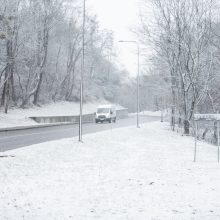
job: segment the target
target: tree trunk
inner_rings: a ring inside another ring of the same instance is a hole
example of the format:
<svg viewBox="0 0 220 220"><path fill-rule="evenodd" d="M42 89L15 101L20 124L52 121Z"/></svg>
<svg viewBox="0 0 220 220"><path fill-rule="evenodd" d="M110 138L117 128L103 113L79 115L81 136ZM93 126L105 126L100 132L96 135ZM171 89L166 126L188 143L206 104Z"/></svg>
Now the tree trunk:
<svg viewBox="0 0 220 220"><path fill-rule="evenodd" d="M9 89L9 85L7 81L6 86L5 96L4 103L4 113L7 114L8 113L8 109L9 97L10 99L9 94L10 96Z"/></svg>
<svg viewBox="0 0 220 220"><path fill-rule="evenodd" d="M41 71L39 75L39 80L37 86L36 92L34 93L34 97L33 104L36 105L37 105L37 104L39 100L40 90L43 78L43 71Z"/></svg>
<svg viewBox="0 0 220 220"><path fill-rule="evenodd" d="M218 138L217 129L218 131L217 126L217 121L214 121L214 136L213 134L214 138L214 144L217 144L218 139L217 141Z"/></svg>
<svg viewBox="0 0 220 220"><path fill-rule="evenodd" d="M7 55L7 64L5 72L5 80L3 92L2 97L2 103L0 104L4 105L4 113L6 113L7 115L8 109L8 108L10 97L10 88L11 86L12 89L13 85L10 86L11 81L12 73L13 68L12 68L14 60L13 57L12 43L11 36L12 35L9 35L9 38L7 41L6 47ZM8 29L8 33L10 34L10 33Z"/></svg>
<svg viewBox="0 0 220 220"><path fill-rule="evenodd" d="M189 120L185 119L184 122L184 134L189 135L190 131L190 125Z"/></svg>
<svg viewBox="0 0 220 220"><path fill-rule="evenodd" d="M173 132L175 129L175 104L176 106L175 99L175 92L173 86L172 89L172 102L171 117L171 125Z"/></svg>

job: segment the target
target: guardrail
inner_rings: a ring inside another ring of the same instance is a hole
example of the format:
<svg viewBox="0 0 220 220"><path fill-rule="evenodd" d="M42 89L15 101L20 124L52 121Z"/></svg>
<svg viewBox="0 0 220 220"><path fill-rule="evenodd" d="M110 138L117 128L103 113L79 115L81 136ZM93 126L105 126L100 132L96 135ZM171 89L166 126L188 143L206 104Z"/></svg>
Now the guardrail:
<svg viewBox="0 0 220 220"><path fill-rule="evenodd" d="M63 122L72 123L79 123L79 115L75 116L43 116L29 117L33 120L40 124L45 124L45 123L49 124L56 123L65 123ZM95 122L95 113L91 113L93 114L86 114L82 116L82 122L85 123L91 123ZM116 115L117 119L122 119L128 117L128 109L118 109L120 110L116 110Z"/></svg>
<svg viewBox="0 0 220 220"><path fill-rule="evenodd" d="M116 110L116 115L117 119L121 119L129 117L128 116L128 109L124 108L125 109L120 109Z"/></svg>
<svg viewBox="0 0 220 220"><path fill-rule="evenodd" d="M47 124L54 123L62 123L66 122L71 123L79 123L79 116L38 116L36 117L29 117L33 120L38 123L42 124L47 123ZM82 116L82 122L85 123L90 123L95 122L95 114L87 114Z"/></svg>
<svg viewBox="0 0 220 220"><path fill-rule="evenodd" d="M23 130L32 129L49 127L58 126L75 124L79 123L79 116L44 116L40 117L29 117L34 120L39 124L34 125L24 126L19 126L4 128L0 128L0 132L14 131L19 130ZM95 121L95 113L91 114L89 114L83 115L83 123L94 123ZM116 111L117 118L120 119L128 117L128 109L120 109Z"/></svg>

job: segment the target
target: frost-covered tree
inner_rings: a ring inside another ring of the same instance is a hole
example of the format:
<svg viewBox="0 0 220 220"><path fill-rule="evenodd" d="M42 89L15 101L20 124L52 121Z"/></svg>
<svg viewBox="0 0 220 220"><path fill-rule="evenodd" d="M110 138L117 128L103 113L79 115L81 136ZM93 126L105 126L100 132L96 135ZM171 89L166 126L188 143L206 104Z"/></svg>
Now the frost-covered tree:
<svg viewBox="0 0 220 220"><path fill-rule="evenodd" d="M172 102L172 124L174 129L175 123L175 118L178 114L180 124L183 123L184 127L184 131L187 135L189 132L189 126L196 108L200 104L206 95L210 84L210 79L212 78L213 62L213 58L212 53L213 49L212 44L212 26L213 20L212 11L214 7L214 4L212 0L152 0L152 5L155 11L154 16L153 23L149 24L144 17L144 13L142 13L142 23L143 25L141 35L144 36L143 41L144 44L150 41L151 45L154 50L154 58L160 61L156 63L161 63L166 70L167 74L169 72Z"/></svg>
<svg viewBox="0 0 220 220"><path fill-rule="evenodd" d="M3 108L6 114L9 107L14 106L24 107L32 104L37 105L48 102L61 100L76 101L79 99L79 83L81 67L82 43L82 12L78 1L60 0L0 0L0 104ZM120 72L114 63L111 58L114 57L114 49L112 33L105 30L100 30L96 17L92 15L86 15L85 40L85 62L84 85L84 101L88 101L95 98L102 98L113 99L121 81Z"/></svg>

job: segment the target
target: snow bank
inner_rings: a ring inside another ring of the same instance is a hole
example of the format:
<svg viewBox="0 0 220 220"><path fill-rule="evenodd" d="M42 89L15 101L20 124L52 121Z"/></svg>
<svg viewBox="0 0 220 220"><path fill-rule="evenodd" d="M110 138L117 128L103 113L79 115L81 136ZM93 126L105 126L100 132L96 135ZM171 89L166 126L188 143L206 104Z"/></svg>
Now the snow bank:
<svg viewBox="0 0 220 220"><path fill-rule="evenodd" d="M160 118L161 114L161 111L153 111L155 112L151 111L144 111L142 112L141 113L141 114L149 116L159 116Z"/></svg>
<svg viewBox="0 0 220 220"><path fill-rule="evenodd" d="M39 107L35 107L27 109L20 109L16 108L8 111L10 112L7 115L1 112L0 113L0 128L19 126L33 125L36 124L33 120L29 119L29 117L34 116L61 116L78 115L79 113L79 103L69 102L56 102L58 103L53 103ZM88 103L84 104L83 113L86 114L92 113L96 111L96 107L101 103L99 102L90 102L92 103ZM102 101L100 102L104 104L108 102Z"/></svg>
<svg viewBox="0 0 220 220"><path fill-rule="evenodd" d="M162 111L144 111L140 113L147 116L156 116L161 117L161 112ZM169 109L164 109L162 112L163 113L163 117L165 117L169 115Z"/></svg>
<svg viewBox="0 0 220 220"><path fill-rule="evenodd" d="M143 111L138 114L142 115L147 116L152 116L161 117L161 111ZM132 114L128 114L131 115L135 115L138 113L130 113ZM163 112L164 115L167 115L165 114L167 113Z"/></svg>
<svg viewBox="0 0 220 220"><path fill-rule="evenodd" d="M91 220L95 219L112 220L122 220L129 219L133 220L160 219L187 220L191 219L206 220L215 220L220 219L220 168L217 162L217 151L216 147L203 143L199 143L198 150L198 162L193 164L193 138L181 136L175 133L170 132L168 124L161 124L157 122L143 125L140 130L133 127L112 130L84 136L84 143L78 143L76 138L51 142L10 151L0 155L13 157L0 157L0 196L0 220L19 220L23 219L40 220L44 219L51 220L71 219L78 220Z"/></svg>

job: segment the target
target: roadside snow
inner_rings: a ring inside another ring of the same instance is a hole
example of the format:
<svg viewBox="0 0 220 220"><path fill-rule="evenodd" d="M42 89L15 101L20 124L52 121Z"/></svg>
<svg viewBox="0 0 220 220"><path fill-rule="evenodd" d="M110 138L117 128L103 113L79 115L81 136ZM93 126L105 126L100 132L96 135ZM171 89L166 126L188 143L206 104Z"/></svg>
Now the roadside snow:
<svg viewBox="0 0 220 220"><path fill-rule="evenodd" d="M30 119L26 116L22 114L11 113L7 114L8 115L2 113L1 111L0 113L0 128L6 128L20 126L29 126L38 124L34 121Z"/></svg>
<svg viewBox="0 0 220 220"><path fill-rule="evenodd" d="M198 162L193 164L193 149L194 143L193 138L181 136L170 131L168 124L155 122L144 125L139 130L133 127L116 129L95 134L84 136L84 143L78 143L76 138L50 142L2 153L1 156L13 156L9 157L0 157L0 220L43 220L64 220L68 219L81 220L91 220L95 219L108 220L144 220L151 219L157 220L161 219L184 220L194 219L199 220L220 220L220 166L217 162L217 147L200 142L198 148Z"/></svg>
<svg viewBox="0 0 220 220"><path fill-rule="evenodd" d="M141 114L151 116L159 116L160 118L161 114L161 111L157 111L153 112L154 111L144 111L142 112L141 113Z"/></svg>
<svg viewBox="0 0 220 220"><path fill-rule="evenodd" d="M7 115L2 112L0 112L0 128L12 127L17 126L24 126L33 125L37 124L37 123L30 119L29 118L29 117L34 116L59 116L78 115L79 113L79 103L69 102L56 102L58 103L53 103L39 107L35 107L27 109L18 109L18 108L10 110L9 111ZM83 113L83 114L87 114L92 113L96 111L96 107L100 104L100 102L90 102L92 103L88 103L84 104ZM104 103L102 104L108 103L105 101L101 101L101 104Z"/></svg>
<svg viewBox="0 0 220 220"><path fill-rule="evenodd" d="M161 111L143 111L139 113L140 115L151 116L161 117ZM163 114L164 118L166 116L168 116L169 112L168 114L168 110L163 110ZM135 115L138 113L130 113L132 114L128 114L131 115Z"/></svg>

